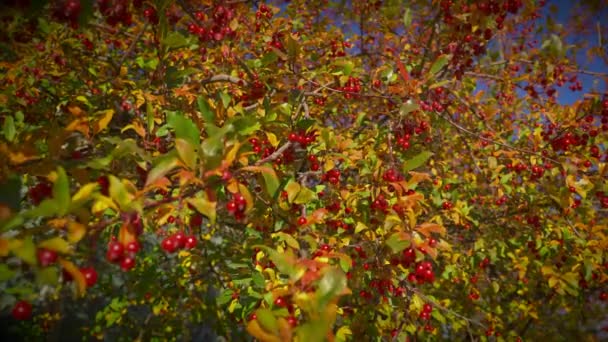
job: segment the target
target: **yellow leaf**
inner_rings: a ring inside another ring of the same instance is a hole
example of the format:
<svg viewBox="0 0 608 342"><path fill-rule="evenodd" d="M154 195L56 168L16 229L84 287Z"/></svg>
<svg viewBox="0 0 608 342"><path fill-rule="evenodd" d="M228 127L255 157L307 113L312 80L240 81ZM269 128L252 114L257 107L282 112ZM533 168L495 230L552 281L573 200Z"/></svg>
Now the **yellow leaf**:
<svg viewBox="0 0 608 342"><path fill-rule="evenodd" d="M86 232L86 227L82 224L75 221L70 221L67 226L68 234L68 241L72 243L75 243L81 240L84 236Z"/></svg>
<svg viewBox="0 0 608 342"><path fill-rule="evenodd" d="M273 147L277 147L279 145L279 141L276 136L276 135L270 132L266 132L266 135L269 142Z"/></svg>
<svg viewBox="0 0 608 342"><path fill-rule="evenodd" d="M230 166L236 158L238 151L241 145L239 142L236 142L235 144L230 150L227 154L224 160L226 166Z"/></svg>
<svg viewBox="0 0 608 342"><path fill-rule="evenodd" d="M83 186L74 194L72 198L72 202L75 202L88 199L95 189L97 189L99 185L96 183L88 183Z"/></svg>
<svg viewBox="0 0 608 342"><path fill-rule="evenodd" d="M112 119L115 111L112 109L106 109L108 110L101 111L96 114L101 117L94 123L94 131L96 134L100 132L106 128Z"/></svg>
<svg viewBox="0 0 608 342"><path fill-rule="evenodd" d="M246 330L253 336L263 342L281 342L280 338L274 335L263 330L257 320L251 320L248 324Z"/></svg>
<svg viewBox="0 0 608 342"><path fill-rule="evenodd" d="M72 253L72 247L68 242L63 239L59 237L55 237L50 239L43 241L38 244L38 247L43 248L54 251L64 254L68 254Z"/></svg>

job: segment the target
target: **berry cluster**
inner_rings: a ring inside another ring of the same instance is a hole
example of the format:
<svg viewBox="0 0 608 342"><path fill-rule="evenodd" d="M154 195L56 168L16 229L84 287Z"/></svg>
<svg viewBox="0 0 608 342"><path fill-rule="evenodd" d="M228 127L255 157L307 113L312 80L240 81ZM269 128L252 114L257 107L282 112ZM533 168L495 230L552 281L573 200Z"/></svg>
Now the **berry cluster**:
<svg viewBox="0 0 608 342"><path fill-rule="evenodd" d="M426 321L430 319L430 316L432 312L433 306L427 303L425 305L424 303L422 310L419 315L420 319Z"/></svg>
<svg viewBox="0 0 608 342"><path fill-rule="evenodd" d="M119 24L122 24L126 26L130 26L133 22L132 18L132 14L129 10L127 1L119 0L98 0L97 3L100 12L105 18L107 23L111 26L115 26Z"/></svg>
<svg viewBox="0 0 608 342"><path fill-rule="evenodd" d="M264 97L266 93L266 89L263 82L259 79L259 75L255 72L252 76L253 80L250 83L250 87L247 92L243 92L238 100L245 102L246 105L252 104L258 100Z"/></svg>
<svg viewBox="0 0 608 342"><path fill-rule="evenodd" d="M326 181L334 185L338 184L340 181L341 172L336 168L335 168L328 171L322 175L321 179L322 181Z"/></svg>
<svg viewBox="0 0 608 342"><path fill-rule="evenodd" d="M236 32L230 28L230 23L235 16L234 10L221 5L215 7L210 19L206 17L205 13L198 11L194 15L199 22L205 24L207 28L200 26L196 23L192 23L188 25L188 31L192 34L197 36L201 42L212 41L220 41L226 38L232 38L236 36Z"/></svg>
<svg viewBox="0 0 608 342"><path fill-rule="evenodd" d="M442 209L447 210L449 210L453 208L453 203L449 201L444 201L442 204Z"/></svg>
<svg viewBox="0 0 608 342"><path fill-rule="evenodd" d="M288 137L288 141L299 144L302 148L305 148L312 143L316 141L317 131L315 130L311 130L311 131L307 133L303 131L295 132L291 132Z"/></svg>
<svg viewBox="0 0 608 342"><path fill-rule="evenodd" d="M433 283L435 279L434 273L433 272L432 265L430 261L422 261L415 264L413 272L410 273L407 278L409 282L416 282L419 284L429 283Z"/></svg>
<svg viewBox="0 0 608 342"><path fill-rule="evenodd" d="M313 171L318 171L320 168L320 166L318 158L314 155L313 156L312 154L308 156L307 159L310 165L310 169Z"/></svg>
<svg viewBox="0 0 608 342"><path fill-rule="evenodd" d="M241 220L245 217L246 205L246 201L243 195L239 193L234 193L231 200L227 202L226 207L227 211L234 216L236 220Z"/></svg>
<svg viewBox="0 0 608 342"><path fill-rule="evenodd" d="M346 55L345 50L345 49L353 47L351 46L353 45L349 42L339 42L335 40L331 40L331 51L329 55L330 58L340 57L344 57Z"/></svg>
<svg viewBox="0 0 608 342"><path fill-rule="evenodd" d="M385 171L382 177L383 180L387 182L398 182L404 180L404 177L396 170L392 168Z"/></svg>
<svg viewBox="0 0 608 342"><path fill-rule="evenodd" d="M136 241L129 242L126 246L118 241L117 242L115 237L112 238L108 245L106 255L107 260L112 263L119 264L122 270L126 272L130 270L135 267L135 254L139 251L140 247L139 243Z"/></svg>
<svg viewBox="0 0 608 342"><path fill-rule="evenodd" d="M344 92L344 98L346 99L357 98L357 94L360 93L361 89L361 81L360 79L355 77L349 76L348 80L344 86L338 89Z"/></svg>
<svg viewBox="0 0 608 342"><path fill-rule="evenodd" d="M370 208L374 211L378 211L385 214L388 213L388 206L389 204L387 200L384 196L383 194L379 194L372 202L370 206Z"/></svg>
<svg viewBox="0 0 608 342"><path fill-rule="evenodd" d="M161 243L161 247L165 252L169 253L173 253L179 249L185 248L187 249L191 249L195 248L197 244L197 238L193 235L186 235L181 231L172 234L164 238Z"/></svg>
<svg viewBox="0 0 608 342"><path fill-rule="evenodd" d="M62 1L57 1L54 5L53 16L58 20L63 22L67 22L73 28L78 28L78 23L79 17L81 10L81 5L79 0L69 0L65 1L61 0Z"/></svg>

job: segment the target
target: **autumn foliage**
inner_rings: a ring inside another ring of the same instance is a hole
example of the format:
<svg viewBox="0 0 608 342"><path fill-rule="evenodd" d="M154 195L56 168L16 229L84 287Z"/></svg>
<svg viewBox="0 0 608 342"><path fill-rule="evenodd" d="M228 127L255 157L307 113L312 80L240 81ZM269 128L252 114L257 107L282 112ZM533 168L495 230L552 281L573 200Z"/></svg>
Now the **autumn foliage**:
<svg viewBox="0 0 608 342"><path fill-rule="evenodd" d="M5 336L38 341L41 337L120 340L179 340L340 341L493 340L498 341L600 339L608 337L608 163L607 24L594 16L608 11L605 1L585 1L569 4L527 0L355 1L61 0L5 3L0 11L0 306Z"/></svg>

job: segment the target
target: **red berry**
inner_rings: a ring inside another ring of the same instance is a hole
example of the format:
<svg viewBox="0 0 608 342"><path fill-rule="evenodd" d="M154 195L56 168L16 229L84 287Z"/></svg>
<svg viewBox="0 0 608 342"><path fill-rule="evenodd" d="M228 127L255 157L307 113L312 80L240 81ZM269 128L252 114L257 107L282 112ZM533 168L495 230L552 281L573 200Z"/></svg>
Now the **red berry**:
<svg viewBox="0 0 608 342"><path fill-rule="evenodd" d="M298 323L298 319L293 316L288 316L287 319L288 324L292 327L296 327Z"/></svg>
<svg viewBox="0 0 608 342"><path fill-rule="evenodd" d="M280 307L285 307L287 305L287 301L282 297L279 297L275 299L274 304L275 306Z"/></svg>
<svg viewBox="0 0 608 342"><path fill-rule="evenodd" d="M121 260L124 254L124 248L122 244L120 242L116 241L111 241L108 245L108 249L106 255L106 259L110 262L117 262Z"/></svg>
<svg viewBox="0 0 608 342"><path fill-rule="evenodd" d="M298 225L302 226L307 224L307 220L306 217L299 217L297 222L298 224Z"/></svg>
<svg viewBox="0 0 608 342"><path fill-rule="evenodd" d="M164 251L168 253L172 253L176 251L178 248L177 241L171 236L172 237L167 237L161 241L161 247Z"/></svg>
<svg viewBox="0 0 608 342"><path fill-rule="evenodd" d="M175 239L178 248L183 248L185 244L186 240L186 237L183 232L179 231L173 235L174 241Z"/></svg>
<svg viewBox="0 0 608 342"><path fill-rule="evenodd" d="M57 259L58 255L55 251L48 250L48 249L41 248L37 250L37 256L38 260L42 267L45 267L55 263Z"/></svg>
<svg viewBox="0 0 608 342"><path fill-rule="evenodd" d="M80 269L80 271L84 277L87 286L90 287L94 286L96 283L98 278L98 274L97 273L93 267L84 267Z"/></svg>
<svg viewBox="0 0 608 342"><path fill-rule="evenodd" d="M135 258L130 256L127 256L121 261L120 266L122 270L126 272L131 270L131 269L135 267L136 261L135 263Z"/></svg>
<svg viewBox="0 0 608 342"><path fill-rule="evenodd" d="M32 306L29 302L21 300L17 302L13 308L12 313L13 318L17 320L26 320L30 319L32 312Z"/></svg>
<svg viewBox="0 0 608 342"><path fill-rule="evenodd" d="M126 247L126 249L128 252L137 253L140 249L140 245L137 241L133 241L129 243L128 243Z"/></svg>
<svg viewBox="0 0 608 342"><path fill-rule="evenodd" d="M185 242L185 248L190 249L195 248L197 244L197 238L193 235L189 235L191 236L187 236Z"/></svg>
<svg viewBox="0 0 608 342"><path fill-rule="evenodd" d="M599 296L599 299L603 301L607 301L608 299L608 293L606 292L601 292Z"/></svg>

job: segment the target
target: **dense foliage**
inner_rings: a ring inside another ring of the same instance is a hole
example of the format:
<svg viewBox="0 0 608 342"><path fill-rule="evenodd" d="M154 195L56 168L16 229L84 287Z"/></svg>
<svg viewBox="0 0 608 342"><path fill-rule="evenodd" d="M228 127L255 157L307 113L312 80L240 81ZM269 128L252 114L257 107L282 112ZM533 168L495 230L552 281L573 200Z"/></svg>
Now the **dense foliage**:
<svg viewBox="0 0 608 342"><path fill-rule="evenodd" d="M608 225L608 95L606 90L608 51L605 1L584 1L569 5L567 16L551 2L526 0L341 1L299 0L281 2L190 0L40 0L5 4L0 10L0 259L2 330L10 336L30 339L42 337L119 340L210 339L277 341L414 340L564 340L607 337Z"/></svg>

